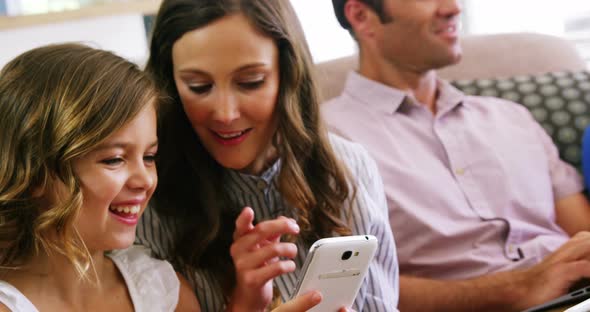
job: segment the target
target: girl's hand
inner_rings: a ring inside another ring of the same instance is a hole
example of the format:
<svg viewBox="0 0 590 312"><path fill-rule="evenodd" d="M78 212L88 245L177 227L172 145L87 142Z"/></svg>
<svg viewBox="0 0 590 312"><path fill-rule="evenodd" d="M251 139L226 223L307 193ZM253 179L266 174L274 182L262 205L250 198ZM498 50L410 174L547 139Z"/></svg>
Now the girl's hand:
<svg viewBox="0 0 590 312"><path fill-rule="evenodd" d="M261 222L253 226L254 214L252 208L246 207L240 214L236 220L236 228L233 235L234 241L230 249L236 272L236 285L229 303L229 311L264 311L273 298L272 280L276 277L295 270L295 263L291 260L281 260L280 257L290 259L294 258L297 254L296 244L280 242L281 236L286 234L295 235L299 233L299 228L295 220L280 216L276 219Z"/></svg>

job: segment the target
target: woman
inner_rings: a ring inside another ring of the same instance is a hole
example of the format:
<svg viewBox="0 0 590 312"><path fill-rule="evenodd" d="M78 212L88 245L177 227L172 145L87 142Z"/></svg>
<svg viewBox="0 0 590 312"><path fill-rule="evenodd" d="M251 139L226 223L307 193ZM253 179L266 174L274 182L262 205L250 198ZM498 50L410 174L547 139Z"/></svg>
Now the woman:
<svg viewBox="0 0 590 312"><path fill-rule="evenodd" d="M155 193L154 210L148 210L138 231L139 240L161 257L171 260L192 282L203 310L264 310L273 301L287 301L291 295L308 248L316 239L335 235L370 234L378 236L380 247L354 305L355 310L397 310L397 261L381 181L374 163L360 146L327 134L320 120L318 97L312 75L312 64L301 28L288 1L246 0L172 0L163 2L156 20L147 69L173 101L162 109L160 134L159 188Z"/></svg>
<svg viewBox="0 0 590 312"><path fill-rule="evenodd" d="M0 169L0 311L84 311L90 309L98 311L193 311L198 304L189 284L180 282L170 263L150 258L146 251L136 247L125 249L134 243L136 224L157 184L155 161L157 146L155 104L159 96L152 80L133 64L111 53L76 44L61 44L36 48L17 57L0 71Z"/></svg>

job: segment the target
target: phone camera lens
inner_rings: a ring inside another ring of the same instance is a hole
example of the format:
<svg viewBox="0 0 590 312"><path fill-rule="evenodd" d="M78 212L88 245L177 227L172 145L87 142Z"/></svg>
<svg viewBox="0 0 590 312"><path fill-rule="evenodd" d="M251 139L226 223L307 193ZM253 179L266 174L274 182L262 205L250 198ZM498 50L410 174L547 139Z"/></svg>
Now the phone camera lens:
<svg viewBox="0 0 590 312"><path fill-rule="evenodd" d="M343 260L347 260L351 257L352 253L352 251L346 251L342 254L341 259Z"/></svg>

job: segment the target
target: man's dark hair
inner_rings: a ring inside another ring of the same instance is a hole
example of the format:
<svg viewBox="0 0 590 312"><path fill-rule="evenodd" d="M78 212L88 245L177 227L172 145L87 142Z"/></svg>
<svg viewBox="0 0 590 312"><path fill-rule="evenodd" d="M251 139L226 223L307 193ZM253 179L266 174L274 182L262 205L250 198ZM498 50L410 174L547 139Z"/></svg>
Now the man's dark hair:
<svg viewBox="0 0 590 312"><path fill-rule="evenodd" d="M350 30L351 32L352 28L350 24L345 15L344 10L345 5L348 0L332 0L334 11L337 19L340 25L345 29ZM391 19L383 12L383 0L358 0L360 1L368 6L377 13L380 18L381 22L385 22Z"/></svg>

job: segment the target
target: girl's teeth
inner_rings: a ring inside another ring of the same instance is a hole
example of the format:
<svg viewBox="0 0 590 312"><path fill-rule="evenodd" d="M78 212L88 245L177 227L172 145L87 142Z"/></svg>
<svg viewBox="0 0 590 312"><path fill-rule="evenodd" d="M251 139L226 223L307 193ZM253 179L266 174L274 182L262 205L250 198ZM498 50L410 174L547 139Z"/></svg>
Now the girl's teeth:
<svg viewBox="0 0 590 312"><path fill-rule="evenodd" d="M135 214L139 213L140 209L140 207L139 205L135 205L133 206L113 206L109 207L109 209L116 212L130 214L128 213Z"/></svg>

